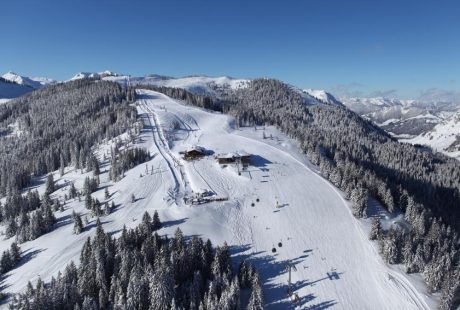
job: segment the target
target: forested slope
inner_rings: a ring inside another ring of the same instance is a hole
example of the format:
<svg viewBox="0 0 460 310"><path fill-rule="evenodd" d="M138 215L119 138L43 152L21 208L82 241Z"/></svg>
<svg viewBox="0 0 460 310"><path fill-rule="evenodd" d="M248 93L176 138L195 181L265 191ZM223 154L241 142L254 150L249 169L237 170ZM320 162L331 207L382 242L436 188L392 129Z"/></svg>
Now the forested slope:
<svg viewBox="0 0 460 310"><path fill-rule="evenodd" d="M0 148L0 194L4 195L29 184L32 176L42 175L72 163L78 167L83 167L88 159L91 147L104 138L110 138L125 132L130 124L136 119L136 111L128 104L134 97L133 91L124 91L118 84L110 82L89 80L80 80L43 88L0 106L0 129L1 133Z"/></svg>

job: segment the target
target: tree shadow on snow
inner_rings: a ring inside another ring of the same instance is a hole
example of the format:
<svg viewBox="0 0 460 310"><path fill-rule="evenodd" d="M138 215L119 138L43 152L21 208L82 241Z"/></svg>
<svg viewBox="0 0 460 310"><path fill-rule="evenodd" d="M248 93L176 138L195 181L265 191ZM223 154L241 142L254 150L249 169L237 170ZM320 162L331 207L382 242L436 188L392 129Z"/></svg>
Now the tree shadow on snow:
<svg viewBox="0 0 460 310"><path fill-rule="evenodd" d="M47 249L39 249L31 250L33 249L29 249L23 252L22 252L20 261L16 265L13 269L13 270L20 267L28 262L38 255L40 253L46 250Z"/></svg>
<svg viewBox="0 0 460 310"><path fill-rule="evenodd" d="M70 215L66 215L57 219L56 223L54 225L54 229L61 228L59 227L65 226L69 224L73 223L72 216Z"/></svg>
<svg viewBox="0 0 460 310"><path fill-rule="evenodd" d="M176 220L173 220L162 222L162 224L161 228L164 228L173 226L182 224L186 222L189 218L187 217L185 218L180 219Z"/></svg>
<svg viewBox="0 0 460 310"><path fill-rule="evenodd" d="M88 231L96 227L97 227L97 220L93 220L92 222L87 225L83 228L83 231ZM101 221L102 226L103 225L111 222L113 221Z"/></svg>
<svg viewBox="0 0 460 310"><path fill-rule="evenodd" d="M311 294L303 296L299 296L299 300L295 303L289 299L287 292L288 287L287 282L288 278L287 261L280 261L276 260L277 254L272 255L264 251L250 253L251 247L250 243L239 246L231 246L230 250L236 269L241 261L245 260L257 268L262 280L265 300L265 309L292 309L296 308L322 310L337 304L333 300L310 305L306 305L318 297ZM296 282L292 284L293 291L296 292L305 287L323 280L338 280L341 273L331 271L322 279L311 281L307 279ZM302 263L309 255L312 250L306 250L302 256L289 260L290 264L302 269ZM286 284L271 284L270 281L279 276L285 276L286 280Z"/></svg>

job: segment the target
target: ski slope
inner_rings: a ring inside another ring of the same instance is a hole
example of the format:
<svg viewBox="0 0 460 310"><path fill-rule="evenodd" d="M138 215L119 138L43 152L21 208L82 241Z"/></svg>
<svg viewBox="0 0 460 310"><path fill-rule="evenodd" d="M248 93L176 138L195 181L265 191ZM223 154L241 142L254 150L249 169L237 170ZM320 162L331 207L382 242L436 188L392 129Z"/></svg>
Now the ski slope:
<svg viewBox="0 0 460 310"><path fill-rule="evenodd" d="M300 153L295 143L273 128L249 128L235 129L233 119L228 116L185 105L162 94L151 91L140 91L136 106L144 127L136 141L137 146L146 147L153 156L151 160L128 171L123 179L115 183L108 180L108 161L101 165L101 189L92 195L104 203L104 187L108 188L117 206L113 213L101 218L105 230L118 235L124 225L131 227L137 226L144 212L157 210L164 225L159 234L172 234L179 226L186 235L198 235L203 238L210 238L214 244L228 243L236 260L246 258L256 265L261 274L267 309L326 309L430 309L436 306L435 298L425 296L424 287L395 268L388 267L381 259L374 244L367 239L367 227L351 215L348 202L344 200L341 193L321 177ZM29 280L35 281L40 277L47 282L71 260L78 261L80 251L86 239L95 232L95 219L87 215L90 221L81 235L72 234L73 224L70 216L73 209L85 216L86 212L83 199L66 203L64 212L57 212L58 223L53 231L35 240L20 245L26 256L19 266L7 274L4 284L8 293L22 291ZM240 175L234 166L221 167L211 155L195 161L184 161L178 153L191 145L199 145L217 154L242 150L252 154L252 165ZM62 199L72 180L80 190L87 174L69 168L61 179L56 172L55 179L63 186L51 196ZM186 205L183 198L206 189L221 197L228 197L227 201L196 205ZM301 300L294 306L286 295L288 276L285 265L289 262L297 268L292 273L293 290ZM112 140L96 149L101 161L110 148ZM13 240L0 240L0 250L6 249ZM44 180L37 180L37 189L44 191ZM132 204L130 197L133 193L138 200Z"/></svg>

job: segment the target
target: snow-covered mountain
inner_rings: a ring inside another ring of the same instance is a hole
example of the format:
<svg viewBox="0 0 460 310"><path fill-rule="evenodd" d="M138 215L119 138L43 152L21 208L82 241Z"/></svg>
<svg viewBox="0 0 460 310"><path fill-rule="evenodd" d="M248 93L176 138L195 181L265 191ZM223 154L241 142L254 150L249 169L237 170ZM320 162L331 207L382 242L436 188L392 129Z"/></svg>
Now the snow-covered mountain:
<svg viewBox="0 0 460 310"><path fill-rule="evenodd" d="M31 78L9 71L1 76L0 83L0 103L23 95L32 91L40 88L47 85L56 83L56 81L48 78L38 77Z"/></svg>
<svg viewBox="0 0 460 310"><path fill-rule="evenodd" d="M404 142L429 146L438 151L442 151L448 155L459 158L458 153L458 128L460 128L459 116L460 103L454 102L434 102L418 100L403 100L378 97L374 98L340 98L345 106L364 117L371 120L379 126L397 138Z"/></svg>
<svg viewBox="0 0 460 310"><path fill-rule="evenodd" d="M116 81L122 83L127 83L128 81L132 85L150 85L177 88L182 88L194 93L201 94L215 95L221 91L230 90L246 87L251 80L245 79L236 79L228 76L210 77L201 75L181 77L177 78L159 75L148 75L144 77L133 77L124 75L126 76L109 76L102 78L105 80Z"/></svg>
<svg viewBox="0 0 460 310"><path fill-rule="evenodd" d="M431 147L435 151L443 152L447 155L454 157L460 160L460 109L455 113L450 115L444 119L440 120L432 129L428 131L411 138L404 139L400 139L400 141L415 144L426 145Z"/></svg>
<svg viewBox="0 0 460 310"><path fill-rule="evenodd" d="M31 87L19 84L0 78L0 102L4 102L8 100L9 99L15 98L23 95L33 90Z"/></svg>
<svg viewBox="0 0 460 310"><path fill-rule="evenodd" d="M120 76L120 75L111 71L107 70L100 72L80 72L73 76L70 80L70 81L75 80L86 78L90 78L101 79L107 77L116 77Z"/></svg>
<svg viewBox="0 0 460 310"><path fill-rule="evenodd" d="M325 103L332 104L336 104L341 105L342 103L338 100L331 94L325 91L325 90L305 89L303 91L312 97L313 97Z"/></svg>
<svg viewBox="0 0 460 310"><path fill-rule="evenodd" d="M56 83L56 81L52 79L43 77L34 77L32 78L20 75L11 71L9 71L2 76L4 79L15 83L21 85L28 86L34 89L37 89L42 87L46 85Z"/></svg>

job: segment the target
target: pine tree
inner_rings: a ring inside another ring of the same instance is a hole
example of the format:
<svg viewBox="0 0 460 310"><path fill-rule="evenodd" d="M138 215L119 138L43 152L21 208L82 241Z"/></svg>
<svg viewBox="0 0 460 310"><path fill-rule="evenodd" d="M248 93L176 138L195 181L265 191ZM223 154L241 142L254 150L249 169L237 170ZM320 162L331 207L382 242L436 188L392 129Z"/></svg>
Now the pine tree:
<svg viewBox="0 0 460 310"><path fill-rule="evenodd" d="M45 191L48 195L55 191L54 180L53 175L51 172L49 175L48 173L46 184L46 191Z"/></svg>
<svg viewBox="0 0 460 310"><path fill-rule="evenodd" d="M353 215L359 218L362 218L366 213L368 201L368 190L361 186L357 186L352 190L351 195L351 199L353 203Z"/></svg>
<svg viewBox="0 0 460 310"><path fill-rule="evenodd" d="M21 250L19 246L14 242L13 242L10 247L10 252L12 260L16 263L19 262L19 261L21 257Z"/></svg>
<svg viewBox="0 0 460 310"><path fill-rule="evenodd" d="M69 198L73 199L73 198L77 197L77 191L73 182L70 184L69 193Z"/></svg>
<svg viewBox="0 0 460 310"><path fill-rule="evenodd" d="M108 202L107 201L104 205L104 213L106 216L110 214L111 212L111 208Z"/></svg>
<svg viewBox="0 0 460 310"><path fill-rule="evenodd" d="M62 153L60 153L60 167L59 172L60 170L60 176L62 177L64 175L65 171L65 162L64 157Z"/></svg>
<svg viewBox="0 0 460 310"><path fill-rule="evenodd" d="M149 308L148 303L149 305L148 295L149 289L148 284L141 272L140 268L137 264L131 273L127 290L127 309L133 309L146 310Z"/></svg>
<svg viewBox="0 0 460 310"><path fill-rule="evenodd" d="M152 221L152 227L153 231L159 230L161 228L162 224L159 217L157 210L155 210L154 213Z"/></svg>
<svg viewBox="0 0 460 310"><path fill-rule="evenodd" d="M373 218L372 223L369 239L372 240L379 240L381 237L383 233L383 232L380 220L377 218Z"/></svg>
<svg viewBox="0 0 460 310"><path fill-rule="evenodd" d="M174 291L173 287L174 281L172 277L172 273L169 267L163 266L159 266L154 272L149 281L150 283L150 306L149 310L169 310L172 300L174 297Z"/></svg>
<svg viewBox="0 0 460 310"><path fill-rule="evenodd" d="M83 229L83 223L81 218L79 214L76 214L73 210L72 216L74 223L74 229L73 227L74 234L78 234L77 235L81 233Z"/></svg>
<svg viewBox="0 0 460 310"><path fill-rule="evenodd" d="M93 200L90 193L88 192L90 191L86 191L85 198L85 208L89 210L93 209L92 208L93 202Z"/></svg>
<svg viewBox="0 0 460 310"><path fill-rule="evenodd" d="M106 200L110 198L110 193L109 195L108 187L106 187L104 193L105 194L105 198Z"/></svg>
<svg viewBox="0 0 460 310"><path fill-rule="evenodd" d="M147 236L151 234L153 225L152 224L152 220L148 212L146 210L142 218L141 229L144 236Z"/></svg>
<svg viewBox="0 0 460 310"><path fill-rule="evenodd" d="M260 282L259 275L256 273L253 277L251 287L252 288L250 297L247 310L262 310L263 308L263 297L262 290Z"/></svg>

